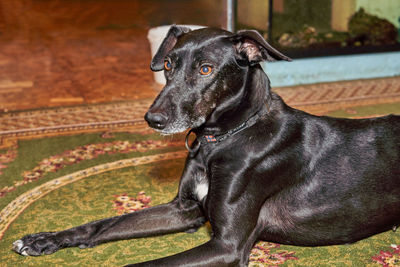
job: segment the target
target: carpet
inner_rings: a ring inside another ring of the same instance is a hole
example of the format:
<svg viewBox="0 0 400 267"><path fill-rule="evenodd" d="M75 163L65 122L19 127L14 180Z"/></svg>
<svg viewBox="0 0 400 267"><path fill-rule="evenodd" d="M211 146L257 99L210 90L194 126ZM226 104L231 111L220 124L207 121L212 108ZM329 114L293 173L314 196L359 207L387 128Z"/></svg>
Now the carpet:
<svg viewBox="0 0 400 267"><path fill-rule="evenodd" d="M34 133L15 130L12 136L10 132L4 133L0 150L0 261L2 266L118 266L162 257L183 251L206 242L210 237L210 228L206 225L193 234L181 233L151 238L146 238L108 243L90 249L68 248L51 255L40 257L23 257L11 251L11 243L25 234L43 231L56 231L82 224L94 220L125 213L132 212L169 201L175 196L186 153L183 142L184 136L163 137L150 130L139 120L119 121L96 127L90 124L64 131L62 126L52 125L48 130L36 128ZM349 245L318 247L301 247L282 245L266 242L258 242L254 247L250 256L250 266L400 266L400 233L389 231ZM391 103L344 107L319 113L341 117L362 118L393 113L400 114L400 101Z"/></svg>

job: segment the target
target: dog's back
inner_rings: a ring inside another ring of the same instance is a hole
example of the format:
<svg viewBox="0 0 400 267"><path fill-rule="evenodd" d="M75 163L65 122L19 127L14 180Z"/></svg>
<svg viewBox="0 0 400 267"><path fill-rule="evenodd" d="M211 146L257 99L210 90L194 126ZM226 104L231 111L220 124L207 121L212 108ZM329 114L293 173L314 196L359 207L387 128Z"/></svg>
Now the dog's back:
<svg viewBox="0 0 400 267"><path fill-rule="evenodd" d="M281 181L287 179L289 186L266 200L260 215L264 239L282 243L302 245L322 245L350 243L380 232L385 231L400 223L400 116L389 115L384 117L356 120L314 116L280 104L282 117L287 122L280 121L281 127L287 126L282 135L284 145L289 145L295 137L299 142L293 144L290 159L280 158L281 162L290 162L286 167ZM297 153L300 157L293 157Z"/></svg>

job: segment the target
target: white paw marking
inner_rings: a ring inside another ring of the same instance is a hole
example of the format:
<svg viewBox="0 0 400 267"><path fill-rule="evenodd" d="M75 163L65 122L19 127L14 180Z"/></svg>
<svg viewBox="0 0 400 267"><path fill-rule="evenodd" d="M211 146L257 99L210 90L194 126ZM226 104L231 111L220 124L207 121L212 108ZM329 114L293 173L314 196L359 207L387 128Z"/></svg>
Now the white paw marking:
<svg viewBox="0 0 400 267"><path fill-rule="evenodd" d="M16 241L12 244L12 248L15 252L20 253L20 254L25 256L29 256L27 252L26 253L26 248L24 248L24 244L22 240L18 240Z"/></svg>
<svg viewBox="0 0 400 267"><path fill-rule="evenodd" d="M23 242L22 240L18 240L16 241L12 244L12 246L13 250L17 252L19 252L23 246Z"/></svg>

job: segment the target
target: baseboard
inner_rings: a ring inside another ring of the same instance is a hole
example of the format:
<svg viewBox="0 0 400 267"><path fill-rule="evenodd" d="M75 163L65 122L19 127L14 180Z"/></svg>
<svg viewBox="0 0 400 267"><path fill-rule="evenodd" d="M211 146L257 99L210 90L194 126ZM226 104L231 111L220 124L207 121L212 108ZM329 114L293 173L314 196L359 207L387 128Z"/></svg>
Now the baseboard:
<svg viewBox="0 0 400 267"><path fill-rule="evenodd" d="M285 61L262 63L263 69L268 73L272 86L276 87L291 86L297 85L339 81L377 78L386 77L400 76L400 52L388 52L382 53L356 55L337 56L303 59L297 59L290 62Z"/></svg>

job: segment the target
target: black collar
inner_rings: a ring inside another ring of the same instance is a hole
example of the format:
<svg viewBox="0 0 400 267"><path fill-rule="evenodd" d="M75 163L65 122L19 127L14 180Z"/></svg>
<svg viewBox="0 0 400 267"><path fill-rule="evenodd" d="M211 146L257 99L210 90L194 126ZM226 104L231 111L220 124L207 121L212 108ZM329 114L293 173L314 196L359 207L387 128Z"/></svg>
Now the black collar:
<svg viewBox="0 0 400 267"><path fill-rule="evenodd" d="M217 144L228 138L233 135L243 130L252 126L264 115L268 112L268 108L262 108L256 113L238 126L226 132L221 134L215 135L211 133L207 133L196 137L198 143L192 148L190 147L189 143L189 137L191 133L195 131L195 129L191 129L187 134L185 140L185 145L187 149L190 153L196 153L200 147L201 144L205 145L208 144Z"/></svg>

